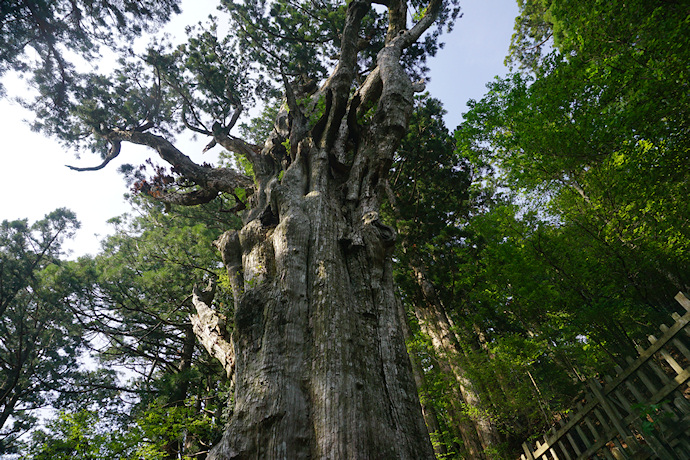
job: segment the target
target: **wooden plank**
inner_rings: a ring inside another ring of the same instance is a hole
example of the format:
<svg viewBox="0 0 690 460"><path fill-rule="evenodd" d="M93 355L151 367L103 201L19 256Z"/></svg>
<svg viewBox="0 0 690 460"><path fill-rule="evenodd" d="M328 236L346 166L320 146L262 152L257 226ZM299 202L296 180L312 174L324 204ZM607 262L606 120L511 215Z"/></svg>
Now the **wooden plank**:
<svg viewBox="0 0 690 460"><path fill-rule="evenodd" d="M664 458L676 458L671 455L664 445L658 441L656 437L652 434L645 434L644 437L648 444L652 445L657 453L664 453ZM638 402L642 404L648 405L655 404L649 398L644 398L634 387L631 382L626 382L626 385L628 385ZM654 395L656 391L655 387L654 387L641 369L638 369L637 374L643 382L652 393ZM631 414L632 418L631 422L639 418L637 414L635 413ZM652 364L651 361L647 364Z"/></svg>
<svg viewBox="0 0 690 460"><path fill-rule="evenodd" d="M579 455L578 459L588 459L593 458L594 454L606 444L617 436L616 430L614 429L605 434L603 439L590 445L587 450L583 452ZM677 457L672 453L667 451L664 446L657 443L654 447L660 453L664 455L660 458L667 459L676 459ZM621 422L626 426L627 426L640 419L637 414L631 414ZM635 453L635 460L651 458L651 454L645 449ZM652 438L648 439L646 436L645 440L651 440L653 445L656 440Z"/></svg>
<svg viewBox="0 0 690 460"><path fill-rule="evenodd" d="M543 450L543 454L538 457L541 460L550 460L546 452L547 451L549 446L548 442L546 442L546 438L544 443L543 443L538 440L537 439L536 444L537 450L536 448L535 453ZM536 453L534 457L537 457Z"/></svg>
<svg viewBox="0 0 690 460"><path fill-rule="evenodd" d="M690 361L690 352L686 346L677 338L674 338L672 341L673 345L679 350L688 361Z"/></svg>
<svg viewBox="0 0 690 460"><path fill-rule="evenodd" d="M672 382L672 378L665 373L654 361L650 360L648 363L649 366L661 380L664 386ZM664 410L668 411L672 413L674 412L667 403L663 403ZM690 382L687 383L690 384Z"/></svg>
<svg viewBox="0 0 690 460"><path fill-rule="evenodd" d="M604 456L607 460L615 460L611 453L605 444L602 449L601 449Z"/></svg>
<svg viewBox="0 0 690 460"><path fill-rule="evenodd" d="M579 436L582 441L587 449L588 450L591 448L592 444L587 437L579 425L578 425L574 427Z"/></svg>
<svg viewBox="0 0 690 460"><path fill-rule="evenodd" d="M646 375L643 369L639 368L637 369L636 374L640 379L643 383L645 387L649 390L650 394L654 394L658 391L656 387ZM637 395L635 396L639 403L644 403L646 398L641 395L638 397ZM650 366L653 365L653 362L649 361Z"/></svg>
<svg viewBox="0 0 690 460"><path fill-rule="evenodd" d="M618 438L617 437L613 439L614 446L611 450L611 452L613 456L616 460L624 460L628 458L629 458L624 447L622 445Z"/></svg>
<svg viewBox="0 0 690 460"><path fill-rule="evenodd" d="M560 460L554 448L553 447L554 444L550 444L549 452L550 452L553 459L554 460Z"/></svg>
<svg viewBox="0 0 690 460"><path fill-rule="evenodd" d="M536 449L534 451L534 455L536 459L538 459L543 460L544 456L540 455L537 455L537 452L541 451L542 443L538 440L535 441L535 445Z"/></svg>
<svg viewBox="0 0 690 460"><path fill-rule="evenodd" d="M532 449L528 442L522 443L522 447L524 452L525 460L535 460Z"/></svg>
<svg viewBox="0 0 690 460"><path fill-rule="evenodd" d="M603 438L590 446L587 450L580 455L579 459L588 459L592 457L597 451L603 447L612 439L616 436L616 431L614 429L609 432L605 434Z"/></svg>
<svg viewBox="0 0 690 460"><path fill-rule="evenodd" d="M671 381L672 377L667 374L661 368L654 360L648 360L647 364L651 370L652 369L658 378L659 378L663 385L665 385ZM656 390L652 392L653 394Z"/></svg>
<svg viewBox="0 0 690 460"><path fill-rule="evenodd" d="M589 381L590 388L594 393L595 397L599 400L602 407L613 424L615 429L621 437L623 439L632 434L620 424L620 419L615 415L617 415L612 408L608 401L604 396L601 391L598 382Z"/></svg>
<svg viewBox="0 0 690 460"><path fill-rule="evenodd" d="M577 443L570 432L566 433L566 438L567 438L575 453L578 457L581 455L581 451Z"/></svg>
<svg viewBox="0 0 690 460"><path fill-rule="evenodd" d="M558 440L558 445L562 454L565 458L565 460L572 460L572 458L566 446L562 440Z"/></svg>
<svg viewBox="0 0 690 460"><path fill-rule="evenodd" d="M637 417L633 410L630 403L620 390L616 389L615 393L618 398L628 414L626 417L620 417L624 422L626 426L627 426L631 423L625 423L627 419ZM641 448L634 433L632 433L628 436L623 438L630 447L636 452ZM626 381L626 385L631 383Z"/></svg>
<svg viewBox="0 0 690 460"><path fill-rule="evenodd" d="M690 379L690 368L687 368L659 391L650 398L649 404L657 404L670 393Z"/></svg>
<svg viewBox="0 0 690 460"><path fill-rule="evenodd" d="M677 375L683 372L683 367L678 364L676 360L672 357L668 351L662 348L659 352L664 359L673 369L676 373Z"/></svg>
<svg viewBox="0 0 690 460"><path fill-rule="evenodd" d="M594 414L605 431L606 432L607 432L611 430L611 428L606 421L605 417L604 416L598 408L595 408L593 412ZM621 418L617 413L616 416L619 420Z"/></svg>
<svg viewBox="0 0 690 460"><path fill-rule="evenodd" d="M627 414L631 413L630 405L625 397L622 392L619 385L613 392L608 394L609 399L615 404L614 408L619 418L622 418L618 409L622 409ZM605 376L606 383L610 383L612 380L609 376ZM629 359L631 363L633 360L628 357L627 359Z"/></svg>
<svg viewBox="0 0 690 460"><path fill-rule="evenodd" d="M596 442L601 439L601 436L591 421L589 417L585 417L587 418L584 418L584 422L592 435L594 442Z"/></svg>
<svg viewBox="0 0 690 460"><path fill-rule="evenodd" d="M685 296L683 292L678 292L676 296L674 297L676 301L688 311L690 312L690 300Z"/></svg>
<svg viewBox="0 0 690 460"><path fill-rule="evenodd" d="M614 389L635 371L661 347L661 345L666 343L690 321L690 312L688 312L660 339L655 342L650 348L641 353L641 357L634 361L630 367L622 374L617 377L612 383L606 386L602 395L610 392ZM534 458L538 458L545 454L550 445L554 444L571 429L575 427L580 437L587 447L592 444L577 425L597 404L597 400L593 399L580 409L577 413L571 420L543 445L534 452ZM664 396L668 394L679 385L674 384L682 376L686 376L687 370L657 392L656 388L646 376L641 369L636 373L653 395L652 399L658 399L653 404L657 402L661 399L659 395L663 394ZM631 382L630 386L626 385L633 393L638 402L644 403L645 398L639 393ZM625 400L618 391L618 397L625 406ZM684 383L689 378L685 377L686 378L682 379ZM624 439L629 435L622 434ZM572 440L570 444L575 444Z"/></svg>

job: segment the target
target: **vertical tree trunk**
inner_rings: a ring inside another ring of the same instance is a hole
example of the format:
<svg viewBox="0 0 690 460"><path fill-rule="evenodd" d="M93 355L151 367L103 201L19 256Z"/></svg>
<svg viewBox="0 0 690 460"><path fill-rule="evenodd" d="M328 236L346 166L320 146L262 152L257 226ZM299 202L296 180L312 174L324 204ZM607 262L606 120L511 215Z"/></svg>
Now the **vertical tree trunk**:
<svg viewBox="0 0 690 460"><path fill-rule="evenodd" d="M427 429L430 434L435 433L440 434L441 430L436 410L428 401L430 397L428 393L423 369L419 361L410 355L410 360L413 376L417 389L418 393L422 397L420 402ZM404 305L398 301L398 312L405 341L408 342L412 339L412 334L406 317ZM442 443L434 444L434 450L437 455L443 455L447 454L446 446Z"/></svg>
<svg viewBox="0 0 690 460"><path fill-rule="evenodd" d="M474 458L484 458L484 451L497 447L502 442L497 429L483 409L485 405L480 398L476 385L468 378L459 358L462 354L461 347L450 320L432 282L428 280L424 269L419 266L412 266L415 276L425 301L423 305L417 305L415 312L419 320L422 331L430 337L441 365L457 381L457 387L465 404L475 410L471 418L473 426L469 426L465 423L460 423L459 427L468 452Z"/></svg>

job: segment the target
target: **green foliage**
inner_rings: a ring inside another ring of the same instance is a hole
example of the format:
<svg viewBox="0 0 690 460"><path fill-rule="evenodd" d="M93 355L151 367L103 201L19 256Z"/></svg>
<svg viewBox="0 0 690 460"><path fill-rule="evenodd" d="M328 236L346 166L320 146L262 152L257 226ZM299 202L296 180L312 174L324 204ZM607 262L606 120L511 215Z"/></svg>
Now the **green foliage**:
<svg viewBox="0 0 690 460"><path fill-rule="evenodd" d="M313 127L318 121L324 115L326 107L326 102L325 95L322 94L318 99L311 110L308 114L309 126ZM306 98L302 100L300 105L307 107L311 104L311 98Z"/></svg>
<svg viewBox="0 0 690 460"><path fill-rule="evenodd" d="M35 80L40 96L28 105L37 115L33 128L57 137L71 146L90 149L106 157L108 146L107 137L114 130L146 130L154 127L169 136L185 129L208 136L220 133L229 134L240 111L254 105L257 96L269 107L279 100L283 89L283 75L289 77L300 89L319 84L328 74L338 56L347 5L340 2L322 2L316 7L310 2L275 1L268 4L256 1L238 2L222 1L221 9L229 15L231 33L219 38L217 20L211 17L208 24L187 28L188 42L176 47L158 39L143 56L137 56L130 50L122 52L118 67L110 76L94 73L69 76L69 84L63 84L64 77L50 72ZM425 58L434 55L440 46L440 34L443 27L450 29L459 12L456 0L451 0L443 4L437 28L426 34L422 41L407 48L402 58L408 72L417 80L426 73ZM362 18L362 34L356 72L362 78L375 67L376 57L383 45L387 28L387 15L372 8ZM165 19L176 6L173 0L151 1L138 12L142 19ZM310 113L313 122L318 119L324 104L320 101ZM265 135L267 126L263 119L252 130ZM257 137L253 141L260 146L265 138ZM105 2L99 6L108 8L110 3ZM412 1L414 9L422 5ZM80 2L70 2L77 8Z"/></svg>
<svg viewBox="0 0 690 460"><path fill-rule="evenodd" d="M148 370L145 377L129 384L141 390L139 403L129 412L128 420L135 420L147 441L147 455L170 455L172 451L189 456L201 446L214 443L227 414L222 412L227 394L225 373L197 342L188 317L195 312L190 295L193 286L204 278L215 278L221 263L212 243L225 230L239 226L239 218L223 211L224 201L201 206L177 208L166 214L157 203L138 199L141 216L130 221L120 220L118 233L105 242L103 252L96 260L100 275L95 287L99 293L98 302L83 314L89 318L97 318L97 311L104 307L111 311L112 320L107 324L97 324L95 328L109 339L109 346L101 351L103 361ZM232 317L232 295L221 283L214 299L215 308L228 318ZM188 442L181 442L184 435Z"/></svg>
<svg viewBox="0 0 690 460"><path fill-rule="evenodd" d="M187 451L176 458L190 460L196 456L196 452L205 450L209 443L216 442L222 433L223 425L221 418L212 415L216 410L214 406L202 405L204 411L198 411L199 405L195 398L190 398L181 405L169 405L156 400L141 411L137 412L132 421L126 424L121 424L105 421L94 411L82 410L72 413L63 412L56 418L48 422L45 428L34 431L28 444L29 448L23 458L30 460L58 460L79 459L90 460L109 459L132 460L163 460L171 457L171 442L175 441L179 445L185 444Z"/></svg>
<svg viewBox="0 0 690 460"><path fill-rule="evenodd" d="M84 348L85 341L81 325L77 323L72 311L74 304L71 287L62 274L61 246L65 238L71 237L79 225L74 214L65 209L58 209L30 226L26 220L4 221L0 224L0 390L0 450L11 450L16 439L36 422L34 409L50 404L59 405L65 403L54 390L73 390L83 377L78 368L77 361Z"/></svg>
<svg viewBox="0 0 690 460"><path fill-rule="evenodd" d="M212 416L215 408L205 408L209 413L199 411L195 406L195 402L191 399L183 406L168 406L155 403L149 406L136 421L139 430L143 441L135 454L148 460L167 458L170 440L175 440L180 444L187 442L189 455L182 454L181 459L193 459L194 449L202 450L211 443L216 443L222 434L223 426L223 419ZM193 449L188 448L194 444Z"/></svg>
<svg viewBox="0 0 690 460"><path fill-rule="evenodd" d="M31 0L27 1L7 0L0 3L0 16L2 20L0 31L0 77L8 70L33 73L35 84L49 86L53 89L52 103L57 109L64 108L68 102L66 95L75 75L74 68L70 61L73 54L90 61L99 55L99 48L104 44L110 46L119 39L131 40L143 31L169 19L172 14L180 12L177 0L115 1L51 0ZM4 91L0 84L0 95Z"/></svg>
<svg viewBox="0 0 690 460"><path fill-rule="evenodd" d="M248 123L244 123L239 125L240 132L245 139L253 144L261 146L269 136L274 129L274 124L282 103L274 99L273 103L265 104L261 112L257 117L253 117Z"/></svg>
<svg viewBox="0 0 690 460"><path fill-rule="evenodd" d="M39 429L33 432L28 453L21 458L29 460L96 460L115 459L122 460L135 458L135 450L139 440L130 433L123 433L120 427L107 426L99 422L98 413L84 410L74 413L62 413L55 419L47 423L45 429Z"/></svg>
<svg viewBox="0 0 690 460"><path fill-rule="evenodd" d="M488 454L498 458L569 409L582 379L623 361L670 306L676 290L689 290L688 169L689 45L687 9L679 3L522 0L510 57L520 72L489 84L487 96L471 103L463 124L452 137L443 122L442 103L427 96L418 97L408 132L394 159L389 180L393 199L383 207L385 218L396 227L399 237L394 259L396 280L406 307L417 313L433 302L443 308L458 349L443 354L413 319L414 339L407 345L425 374L420 397L438 416L439 430L431 436L446 458L460 458L463 449L459 426L489 419L505 441ZM9 363L9 351L38 343L51 364L39 360L35 371L68 382L114 382L111 373L68 374L83 343L82 327L107 345L101 350L102 363L130 366L142 375L126 385L137 397L116 421L123 424L123 439L102 431L84 431L97 417L88 411L64 415L37 434L31 448L39 458L136 456L146 458L187 457L216 441L226 416L222 403L230 388L222 372L195 343L187 315L194 312L188 296L194 283L205 277L219 280L214 308L232 318L229 281L211 244L224 230L240 225L225 212L233 204L225 196L214 204L166 213L158 204L138 200L141 217L117 219L118 233L106 241L101 255L71 264L59 263L57 215L34 228L21 221L3 224L1 302L1 358ZM188 42L181 46L157 45L140 58L128 56L110 77L94 74L73 77L62 92L72 104L57 104L53 96L63 79L50 70L35 80L44 94L33 106L39 116L36 126L69 142L105 152L105 139L113 129L143 130L149 121L167 136L185 129L204 135L229 135L240 109L252 105L257 97L268 103L260 116L239 127L243 136L259 147L274 128L284 76L294 83L299 103L313 126L325 111L325 98L314 101L302 94L326 76L339 49L347 2L225 1L222 7L231 15L231 35L219 37L217 23L188 29ZM365 78L385 40L385 15L371 9L364 17L356 78ZM424 74L424 58L438 49L440 28L405 52L406 70L415 77ZM29 316L43 322L46 331L61 331L50 345L40 332L16 346L17 324ZM51 402L37 381L27 377L19 387L23 407ZM460 401L452 363L477 390L482 406L472 407ZM32 420L4 398L2 412L14 412L14 428L24 429ZM659 407L639 408L644 430L659 420ZM452 1L443 10L440 25L451 25L459 10ZM244 158L224 157L250 176L254 170ZM426 13L421 2L410 2L412 18L419 19ZM365 107L359 121L366 124L376 107ZM246 201L246 190L236 190L237 199ZM0 373L3 391L10 378ZM0 54L0 74L8 57ZM100 410L108 418L117 410ZM98 136L85 142L87 131Z"/></svg>
<svg viewBox="0 0 690 460"><path fill-rule="evenodd" d="M507 436L518 440L549 425L557 412L566 411L578 391L580 379L599 373L635 354L634 345L644 343L644 336L672 310L674 292L690 287L687 268L690 243L687 221L688 184L684 166L688 160L688 81L683 63L688 58L687 12L643 2L614 3L555 1L521 1L511 57L524 71L490 83L485 98L471 102L463 124L456 130L457 154L467 158L475 175L467 221L453 224L463 231L455 244L442 248L425 244L420 255L466 349L461 359L467 376L478 385L496 423ZM401 287L414 299L408 275L400 277ZM452 269L442 264L453 253Z"/></svg>
<svg viewBox="0 0 690 460"><path fill-rule="evenodd" d="M666 405L670 402L666 400L655 404L635 404L631 405L631 409L637 414L641 421L640 426L641 430L646 434L651 434L655 431L659 431L663 435L659 427L665 422L669 422L673 419L673 414L665 411L663 406Z"/></svg>
<svg viewBox="0 0 690 460"><path fill-rule="evenodd" d="M677 290L688 287L687 269L690 238L687 225L685 196L690 194L683 165L688 161L687 110L687 74L680 62L686 60L688 35L681 33L687 19L674 8L657 8L647 3L608 4L553 1L544 20L553 24L558 51L540 59L535 78L517 75L491 83L487 97L474 104L457 136L465 151L472 152L479 164L495 167L497 182L525 192L542 203L542 217L557 221L561 229L551 231L550 243L559 240L582 249L590 259L556 250L552 243L543 246L545 255L555 254L552 262L574 279L591 278L577 286L585 299L599 305L647 304L641 311L649 311L649 304L665 305ZM649 291L653 284L657 293Z"/></svg>
<svg viewBox="0 0 690 460"><path fill-rule="evenodd" d="M281 144L285 149L288 152L290 152L290 141L289 139L285 139Z"/></svg>

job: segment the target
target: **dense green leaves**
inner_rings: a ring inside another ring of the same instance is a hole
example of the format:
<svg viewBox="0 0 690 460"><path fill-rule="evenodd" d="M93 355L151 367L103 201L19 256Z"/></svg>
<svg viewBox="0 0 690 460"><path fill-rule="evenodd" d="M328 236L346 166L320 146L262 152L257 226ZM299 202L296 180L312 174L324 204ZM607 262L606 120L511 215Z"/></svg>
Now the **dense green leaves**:
<svg viewBox="0 0 690 460"><path fill-rule="evenodd" d="M32 74L34 83L45 88L48 96L46 103L52 110L61 111L74 102L68 95L78 73L75 69L75 61L97 59L100 46L112 47L115 40L124 38L130 40L155 25L168 20L171 15L179 12L178 0L114 1L103 0L95 1L69 0L7 0L0 5L0 77L9 70ZM0 95L4 92L0 84Z"/></svg>
<svg viewBox="0 0 690 460"><path fill-rule="evenodd" d="M646 334L672 310L675 292L688 289L688 184L686 168L688 157L688 85L686 68L688 43L687 24L689 10L680 3L659 6L646 2L619 3L553 1L521 2L522 15L517 19L512 58L523 66L523 72L489 83L487 95L481 101L472 101L464 122L456 132L459 152L470 160L476 170L486 172L483 182L507 193L508 202L496 201L480 208L464 228L476 246L476 262L461 265L471 282L452 303L467 306L456 322L461 333L469 320L479 345L468 357L467 374L484 385L484 391L505 431L527 436L521 429L550 423L555 412L566 409L577 392L577 380L604 370L612 363L624 363L623 357L635 355L634 345L644 345ZM510 393L500 388L501 379L522 381Z"/></svg>
<svg viewBox="0 0 690 460"><path fill-rule="evenodd" d="M79 460L124 459L134 458L137 439L122 433L119 427L109 426L100 421L97 413L84 410L72 414L62 413L55 419L49 422L45 428L35 431L32 435L29 449L25 458L30 458L34 460L66 460L75 459Z"/></svg>
<svg viewBox="0 0 690 460"><path fill-rule="evenodd" d="M436 154L444 148L426 141L418 118L413 117L409 144L392 174L401 246L396 258L399 285L405 302L416 311L435 300L442 305L460 345L455 358L478 390L483 404L510 448L551 423L558 412L568 410L581 388L578 382L634 355L636 345L645 345L645 336L673 310L674 294L689 287L688 178L687 79L687 8L676 3L667 6L592 2L521 2L522 15L517 19L512 58L524 71L490 83L485 98L470 103L471 109L456 132L457 151L447 158L454 168L437 167ZM420 329L411 351L423 364L428 385L423 393L450 430L440 437L450 452L463 447L454 445L452 427L460 423L448 410L450 382L443 367L443 350Z"/></svg>
<svg viewBox="0 0 690 460"><path fill-rule="evenodd" d="M69 288L64 284L60 274L61 245L64 239L71 236L79 224L72 212L60 208L30 226L26 220L4 221L0 224L0 452L12 448L14 441L35 424L35 409L59 402L55 390L71 390L79 374L78 359L83 349L84 340L81 329L72 314L73 302Z"/></svg>
<svg viewBox="0 0 690 460"><path fill-rule="evenodd" d="M104 243L103 252L92 261L83 260L96 274L79 314L89 330L99 338L100 357L104 365L129 368L131 377L126 386L137 395L128 406L120 407L121 417L130 427L130 434L142 437L136 454L145 458L170 458L205 450L219 438L227 412L222 411L230 388L223 369L198 345L188 315L195 313L190 294L194 285L206 278L215 279L224 272L212 243L226 229L238 225L238 218L222 210L224 201L203 207L183 208L164 214L162 207L144 200L137 203L142 215L135 218L123 217L114 219L118 232ZM221 290L216 296L217 309L231 318L231 294Z"/></svg>

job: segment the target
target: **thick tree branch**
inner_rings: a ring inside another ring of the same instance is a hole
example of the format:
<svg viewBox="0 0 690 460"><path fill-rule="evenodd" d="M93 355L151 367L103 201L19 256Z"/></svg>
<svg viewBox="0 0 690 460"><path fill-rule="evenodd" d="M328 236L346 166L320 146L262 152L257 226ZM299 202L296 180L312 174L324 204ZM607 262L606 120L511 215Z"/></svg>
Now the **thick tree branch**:
<svg viewBox="0 0 690 460"><path fill-rule="evenodd" d="M369 212L377 210L384 195L387 176L394 152L407 128L409 116L413 106L415 88L400 61L404 49L414 43L434 22L441 8L442 0L431 0L424 16L413 28L407 31L400 29L395 37L391 38L377 56L377 66L357 92L362 100L360 111L366 111L376 95L380 94L372 122L368 129L370 134L359 148L351 169L347 185L347 197L350 202L357 205L359 209L353 217L362 216ZM390 14L396 17L401 7L392 0L389 7Z"/></svg>
<svg viewBox="0 0 690 460"><path fill-rule="evenodd" d="M170 142L161 136L137 130L126 130L114 129L104 136L112 145L111 151L101 165L88 168L80 168L69 166L72 170L82 171L89 171L101 169L119 154L122 141L146 146L156 150L162 159L171 165L176 173L197 185L199 189L189 192L167 191L163 189L145 189L149 194L156 199L165 203L189 206L210 202L221 193L234 193L235 189L253 187L253 181L248 177L230 168L213 168L196 164L179 150ZM229 150L243 154L251 160L256 154L257 148L221 132L216 137L221 138L219 143Z"/></svg>
<svg viewBox="0 0 690 460"><path fill-rule="evenodd" d="M214 140L228 151L242 155L247 158L250 162L254 163L256 158L260 153L260 147L249 143L241 139L224 133L214 135Z"/></svg>
<svg viewBox="0 0 690 460"><path fill-rule="evenodd" d="M369 110L372 106L380 97L382 90L382 81L379 67L377 66L369 74L364 82L357 91L360 99L360 102L357 108L357 117L360 117Z"/></svg>
<svg viewBox="0 0 690 460"><path fill-rule="evenodd" d="M342 34L340 58L333 73L324 86L332 91L333 99L331 108L322 139L315 139L316 143L320 142L326 147L332 146L338 132L342 119L346 112L349 96L349 90L356 74L359 37L359 33L362 19L371 6L371 2L355 0L349 3L346 13L345 23Z"/></svg>
<svg viewBox="0 0 690 460"><path fill-rule="evenodd" d="M388 6L389 26L386 35L386 43L389 43L402 32L406 30L407 26L407 0L391 0L387 2L386 6Z"/></svg>
<svg viewBox="0 0 690 460"><path fill-rule="evenodd" d="M229 168L219 168L215 169L199 165L194 162L163 137L152 134L133 131L114 130L109 136L115 140L125 141L150 147L158 152L161 158L174 167L176 172L199 186L203 189L231 193L237 188L251 187L253 183L249 178Z"/></svg>
<svg viewBox="0 0 690 460"><path fill-rule="evenodd" d="M410 46L417 41L422 34L435 22L441 9L443 2L442 0L430 0L424 15L410 30L403 34L401 34L401 42L400 46L404 49Z"/></svg>
<svg viewBox="0 0 690 460"><path fill-rule="evenodd" d="M190 319L192 323L194 332L202 344L211 356L219 360L226 372L228 378L231 378L234 371L235 355L233 344L227 333L225 318L209 307L215 293L215 286L210 282L206 289L202 290L196 285L194 287L192 301L197 311L197 315L190 315Z"/></svg>
<svg viewBox="0 0 690 460"><path fill-rule="evenodd" d="M194 132L205 135L212 135L212 133L206 129L200 128L191 124L187 118L188 109L187 108L187 104L186 101L183 105L182 115L181 118L184 125L189 129ZM192 109L192 115L197 123L201 124L201 122L196 115Z"/></svg>
<svg viewBox="0 0 690 460"><path fill-rule="evenodd" d="M242 105L238 103L235 108L235 110L226 128L227 132L228 132L234 127L240 116L243 110L243 106Z"/></svg>

